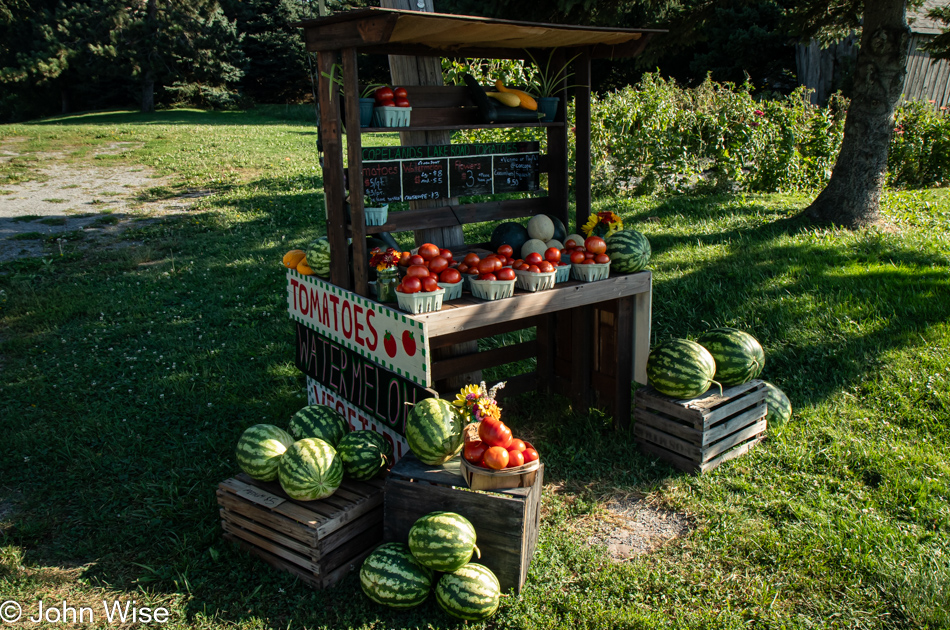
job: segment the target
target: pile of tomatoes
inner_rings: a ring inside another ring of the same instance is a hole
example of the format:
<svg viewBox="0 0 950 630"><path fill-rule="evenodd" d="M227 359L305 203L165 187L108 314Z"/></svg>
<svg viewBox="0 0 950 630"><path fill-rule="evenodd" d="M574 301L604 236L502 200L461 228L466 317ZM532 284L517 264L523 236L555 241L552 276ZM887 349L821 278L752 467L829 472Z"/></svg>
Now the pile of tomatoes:
<svg viewBox="0 0 950 630"><path fill-rule="evenodd" d="M480 422L478 430L479 440L467 441L463 449L463 456L469 463L481 467L496 470L521 466L539 459L538 451L529 443L513 437L510 429L502 421L489 418Z"/></svg>
<svg viewBox="0 0 950 630"><path fill-rule="evenodd" d="M568 264L562 262L562 250L552 247L545 250L543 257L540 253L534 252L529 253L523 260L515 260L513 266L516 270L534 273L550 273L556 271L556 267Z"/></svg>
<svg viewBox="0 0 950 630"><path fill-rule="evenodd" d="M400 257L399 266L408 268L406 274L396 288L397 292L406 293L431 292L439 289L439 282L446 284L455 284L461 281L461 275L458 270L452 267L453 261L453 253L447 249L442 249L431 243L425 243L419 247L417 255L404 251Z"/></svg>
<svg viewBox="0 0 950 630"><path fill-rule="evenodd" d="M400 87L392 88L384 86L377 89L374 93L375 105L378 107L410 107L406 88Z"/></svg>
<svg viewBox="0 0 950 630"><path fill-rule="evenodd" d="M565 244L564 253L568 253L571 264L602 264L609 263L610 259L606 252L606 243L604 239L598 236L592 235L585 239L583 244L575 243L574 239L568 239Z"/></svg>

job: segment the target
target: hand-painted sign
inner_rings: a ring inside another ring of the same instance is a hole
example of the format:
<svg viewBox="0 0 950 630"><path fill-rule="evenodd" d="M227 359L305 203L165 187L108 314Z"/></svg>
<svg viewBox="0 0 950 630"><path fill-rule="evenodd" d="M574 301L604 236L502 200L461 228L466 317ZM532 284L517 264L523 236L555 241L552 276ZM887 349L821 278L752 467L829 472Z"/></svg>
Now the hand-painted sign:
<svg viewBox="0 0 950 630"><path fill-rule="evenodd" d="M339 398L332 392L311 377L307 377L308 405L321 404L333 408L346 417L352 430L373 430L382 435L393 447L394 459L397 461L409 451L406 439L384 424L376 421L345 400Z"/></svg>
<svg viewBox="0 0 950 630"><path fill-rule="evenodd" d="M436 394L380 366L302 324L297 322L295 364L303 373L317 381L336 398L349 402L364 414L394 430L398 435L404 435L406 418L411 405L422 399L431 397Z"/></svg>
<svg viewBox="0 0 950 630"><path fill-rule="evenodd" d="M305 276L294 270L288 270L288 305L291 318L363 357L421 386L431 386L427 333L424 325L406 314L340 288L314 276Z"/></svg>
<svg viewBox="0 0 950 630"><path fill-rule="evenodd" d="M539 142L534 142L496 143L394 147L368 147L363 149L363 179L365 194L379 203L425 199L432 199L508 192L537 190L539 186Z"/></svg>

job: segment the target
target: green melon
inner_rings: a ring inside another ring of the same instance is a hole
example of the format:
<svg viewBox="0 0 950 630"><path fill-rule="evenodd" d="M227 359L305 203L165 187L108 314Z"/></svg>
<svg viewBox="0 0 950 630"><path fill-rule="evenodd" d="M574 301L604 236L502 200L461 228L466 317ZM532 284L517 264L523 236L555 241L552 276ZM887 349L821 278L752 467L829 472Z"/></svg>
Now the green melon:
<svg viewBox="0 0 950 630"><path fill-rule="evenodd" d="M408 539L409 547L416 559L426 567L442 572L454 572L470 561L474 552L477 551L475 529L467 519L458 513L438 511L426 515L418 519L410 530Z"/></svg>
<svg viewBox="0 0 950 630"><path fill-rule="evenodd" d="M264 481L272 481L278 477L278 464L281 458L294 441L292 436L276 426L267 424L257 424L245 430L237 443L236 452L236 458L241 469L252 478Z"/></svg>
<svg viewBox="0 0 950 630"><path fill-rule="evenodd" d="M360 570L360 582L362 590L372 601L394 608L409 608L419 605L427 598L433 582L433 572L416 561L406 544L391 542L382 545L372 552L363 563Z"/></svg>
<svg viewBox="0 0 950 630"><path fill-rule="evenodd" d="M331 255L329 242L326 237L320 237L308 245L305 249L305 254L307 262L316 275L326 278L330 276L330 271Z"/></svg>
<svg viewBox="0 0 950 630"><path fill-rule="evenodd" d="M528 234L531 239L537 239L542 241L546 241L554 238L555 226L552 220L546 215L540 214L531 218L528 223L527 228Z"/></svg>
<svg viewBox="0 0 950 630"><path fill-rule="evenodd" d="M440 465L452 458L461 450L463 443L462 419L449 401L435 398L427 398L416 403L408 414L405 433L408 444L413 453L423 462L430 465Z"/></svg>
<svg viewBox="0 0 950 630"><path fill-rule="evenodd" d="M611 270L620 273L633 273L645 269L650 259L652 251L648 239L640 232L633 230L621 230L606 238L607 248L606 252L611 260Z"/></svg>
<svg viewBox="0 0 950 630"><path fill-rule="evenodd" d="M337 450L341 458L345 474L356 480L364 481L374 478L387 464L386 443L376 431L361 430L346 434L339 442Z"/></svg>
<svg viewBox="0 0 950 630"><path fill-rule="evenodd" d="M763 381L766 387L766 394L767 414L765 417L769 424L777 422L781 423L786 422L791 418L792 408L790 401L786 394L778 387L768 382Z"/></svg>
<svg viewBox="0 0 950 630"><path fill-rule="evenodd" d="M730 386L743 384L757 377L764 367L765 359L763 348L753 336L736 328L722 327L708 331L698 338L697 342L709 351L716 363L715 379L723 385Z"/></svg>
<svg viewBox="0 0 950 630"><path fill-rule="evenodd" d="M305 438L293 443L280 460L278 468L278 477L282 488L292 499L308 501L326 498L334 493L341 484L343 476L343 466L340 456L330 444L318 438Z"/></svg>
<svg viewBox="0 0 950 630"><path fill-rule="evenodd" d="M349 432L349 427L344 417L331 407L323 405L310 405L299 410L291 419L289 425L289 432L297 439L317 437L336 447L345 434Z"/></svg>
<svg viewBox="0 0 950 630"><path fill-rule="evenodd" d="M503 244L507 244L512 247L515 258L521 258L521 248L529 238L527 229L523 225L512 222L506 222L498 225L493 231L490 240L492 251L496 251Z"/></svg>
<svg viewBox="0 0 950 630"><path fill-rule="evenodd" d="M707 350L697 343L686 339L673 339L655 347L650 352L647 364L647 374L650 384L663 394L679 399L687 399L696 397L706 392L713 380L716 370L715 360Z"/></svg>
<svg viewBox="0 0 950 630"><path fill-rule="evenodd" d="M445 573L435 586L436 603L449 615L463 620L476 621L488 618L497 611L500 599L500 585L494 573L485 566L475 563L469 563L453 573Z"/></svg>

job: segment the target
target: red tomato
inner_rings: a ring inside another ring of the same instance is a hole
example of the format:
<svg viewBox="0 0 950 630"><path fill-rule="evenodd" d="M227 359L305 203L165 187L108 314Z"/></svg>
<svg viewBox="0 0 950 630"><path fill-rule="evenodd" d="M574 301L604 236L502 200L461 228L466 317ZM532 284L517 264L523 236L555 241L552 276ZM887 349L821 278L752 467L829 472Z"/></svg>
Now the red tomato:
<svg viewBox="0 0 950 630"><path fill-rule="evenodd" d="M466 273L468 275L478 275L478 272L477 267L470 267Z"/></svg>
<svg viewBox="0 0 950 630"><path fill-rule="evenodd" d="M540 272L547 273L555 271L554 266L551 262L545 260L539 263L538 267Z"/></svg>
<svg viewBox="0 0 950 630"><path fill-rule="evenodd" d="M594 259L592 258L587 258L580 263L581 264L594 264Z"/></svg>
<svg viewBox="0 0 950 630"><path fill-rule="evenodd" d="M483 442L491 446L499 446L508 449L512 439L511 431L501 420L487 419L480 422L479 427L479 436Z"/></svg>
<svg viewBox="0 0 950 630"><path fill-rule="evenodd" d="M525 262L535 265L539 264L543 259L540 253L534 252L530 252L525 258Z"/></svg>
<svg viewBox="0 0 950 630"><path fill-rule="evenodd" d="M480 260L478 255L473 252L469 252L463 259L463 262L470 267L477 265Z"/></svg>
<svg viewBox="0 0 950 630"><path fill-rule="evenodd" d="M418 248L418 255L427 261L431 260L437 256L439 256L440 251L439 247L431 243L425 243Z"/></svg>
<svg viewBox="0 0 950 630"><path fill-rule="evenodd" d="M504 267L495 274L498 280L503 280L507 281L514 280L516 277L515 271L509 267Z"/></svg>
<svg viewBox="0 0 950 630"><path fill-rule="evenodd" d="M402 98L396 98L394 102L396 108L397 107L411 107L411 105L408 99Z"/></svg>
<svg viewBox="0 0 950 630"><path fill-rule="evenodd" d="M404 267L408 267L410 264L410 260L411 256L410 252L402 252L400 258L399 262L399 266Z"/></svg>
<svg viewBox="0 0 950 630"><path fill-rule="evenodd" d="M443 248L439 250L439 255L446 259L451 264L453 261L453 256L452 252L448 249Z"/></svg>
<svg viewBox="0 0 950 630"><path fill-rule="evenodd" d="M507 257L513 257L513 249L511 245L503 244L497 248L497 254L501 254Z"/></svg>
<svg viewBox="0 0 950 630"><path fill-rule="evenodd" d="M422 279L422 290L425 292L429 292L436 291L440 288L438 285L437 277L431 275Z"/></svg>
<svg viewBox="0 0 950 630"><path fill-rule="evenodd" d="M551 247L544 251L544 259L550 262L555 263L560 262L561 256L561 252L558 248Z"/></svg>
<svg viewBox="0 0 950 630"><path fill-rule="evenodd" d="M382 101L393 100L395 96L393 90L388 87L384 86L377 89L374 93L374 97L377 103L381 103Z"/></svg>
<svg viewBox="0 0 950 630"><path fill-rule="evenodd" d="M408 98L408 94L406 88L402 87L395 87L393 91L394 98Z"/></svg>
<svg viewBox="0 0 950 630"><path fill-rule="evenodd" d="M479 274L477 279L479 280L483 280L496 281L497 277L492 273L483 273Z"/></svg>
<svg viewBox="0 0 950 630"><path fill-rule="evenodd" d="M532 447L529 447L523 452L524 462L527 463L538 460L539 456L537 450Z"/></svg>
<svg viewBox="0 0 950 630"><path fill-rule="evenodd" d="M436 256L429 261L429 265L428 267L430 271L436 273L440 273L446 269L447 269L449 265L449 261L444 258L440 256Z"/></svg>
<svg viewBox="0 0 950 630"><path fill-rule="evenodd" d="M410 258L410 265L424 265L426 261L421 256L417 255L411 255Z"/></svg>
<svg viewBox="0 0 950 630"><path fill-rule="evenodd" d="M493 446L488 448L484 456L487 467L491 469L498 470L505 468L508 464L509 458L509 454L507 450L499 446Z"/></svg>
<svg viewBox="0 0 950 630"><path fill-rule="evenodd" d="M464 263L460 263L456 268L459 273L463 274L468 272L469 268L469 266Z"/></svg>
<svg viewBox="0 0 950 630"><path fill-rule="evenodd" d="M499 259L492 257L487 257L481 260L477 264L477 268L480 274L484 274L491 273L495 271L495 262Z"/></svg>
<svg viewBox="0 0 950 630"><path fill-rule="evenodd" d="M565 243L565 248L567 249L571 249L579 245L574 239L568 239Z"/></svg>
<svg viewBox="0 0 950 630"><path fill-rule="evenodd" d="M496 254L492 256L494 257L501 261L502 266L506 266L509 262L507 258L504 255Z"/></svg>
<svg viewBox="0 0 950 630"><path fill-rule="evenodd" d="M417 277L407 276L402 281L401 285L402 287L402 292L409 294L412 293L418 293L422 288L422 281Z"/></svg>
<svg viewBox="0 0 950 630"><path fill-rule="evenodd" d="M444 283L453 284L458 283L461 279L461 275L459 271L455 269L449 268L441 272L440 277L440 281Z"/></svg>
<svg viewBox="0 0 950 630"><path fill-rule="evenodd" d="M609 256L605 254L598 254L594 256L595 263L600 264L604 264L610 262Z"/></svg>
<svg viewBox="0 0 950 630"><path fill-rule="evenodd" d="M533 265L529 265L527 271L534 273L540 273L540 269L538 265L537 265L531 264Z"/></svg>
<svg viewBox="0 0 950 630"><path fill-rule="evenodd" d="M420 264L421 265L413 265L408 268L407 273L407 277L414 277L422 279L429 276L429 270L425 266Z"/></svg>
<svg viewBox="0 0 950 630"><path fill-rule="evenodd" d="M479 464L488 448L483 442L476 440L474 441L466 442L463 451L463 457L472 464Z"/></svg>
<svg viewBox="0 0 950 630"><path fill-rule="evenodd" d="M585 241L584 245L586 250L594 253L595 254L602 254L606 252L606 243L604 239L598 236L590 236Z"/></svg>
<svg viewBox="0 0 950 630"><path fill-rule="evenodd" d="M395 102L391 99L386 99L388 100L377 101L376 103L376 107L395 107Z"/></svg>
<svg viewBox="0 0 950 630"><path fill-rule="evenodd" d="M525 271L529 271L531 266L526 263L522 263L516 267L519 270Z"/></svg>
<svg viewBox="0 0 950 630"><path fill-rule="evenodd" d="M520 451L512 449L508 449L509 460L508 461L507 468L512 468L520 466L525 463L524 458L524 454Z"/></svg>
<svg viewBox="0 0 950 630"><path fill-rule="evenodd" d="M522 452L527 448L526 444L522 439L513 438L511 442L508 447L508 451L515 450Z"/></svg>
<svg viewBox="0 0 950 630"><path fill-rule="evenodd" d="M512 266L516 268L517 268L522 264L524 263L523 259L516 259L512 261Z"/></svg>

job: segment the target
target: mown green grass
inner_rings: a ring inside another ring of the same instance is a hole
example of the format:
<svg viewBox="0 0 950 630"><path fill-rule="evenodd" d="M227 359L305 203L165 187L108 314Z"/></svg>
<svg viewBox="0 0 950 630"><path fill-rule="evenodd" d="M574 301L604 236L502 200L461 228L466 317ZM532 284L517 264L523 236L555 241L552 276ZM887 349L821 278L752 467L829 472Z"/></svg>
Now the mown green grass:
<svg viewBox="0 0 950 630"><path fill-rule="evenodd" d="M574 414L563 397L525 396L506 404L505 419L538 446L547 465L540 541L522 597L510 597L486 627L509 628L919 628L950 627L950 385L950 197L945 190L887 193L884 206L887 227L851 232L815 227L795 216L810 201L807 195L599 200L649 236L654 248L653 341L679 336L694 337L711 326L734 325L755 334L768 351L764 377L786 390L796 410L790 423L770 427L768 441L704 477L687 476L638 453L630 432L617 432L603 413ZM329 591L315 592L229 546L221 537L213 488L237 471L232 450L243 428L260 421L282 424L304 403L303 379L293 366L281 255L324 231L321 185L311 124L253 114L176 111L156 114L100 113L0 128L0 138L27 138L16 147L54 156L0 169L0 184L14 183L53 163L89 164L93 146L122 140L139 144L127 153L99 157L117 164L147 166L175 176L174 187L215 190L188 214L127 233L139 246L101 252L65 241L62 255L0 265L0 423L4 438L0 469L0 594L34 609L38 598L80 606L118 597L172 609L170 627L211 628L437 628L460 627L429 601L415 611L390 612L366 600L354 575ZM586 546L585 522L601 513L606 496L638 494L691 515L691 533L649 555L614 564L603 548ZM473 226L468 236L484 238L489 226Z"/></svg>

